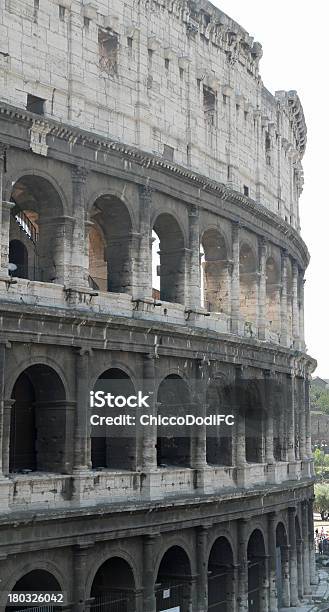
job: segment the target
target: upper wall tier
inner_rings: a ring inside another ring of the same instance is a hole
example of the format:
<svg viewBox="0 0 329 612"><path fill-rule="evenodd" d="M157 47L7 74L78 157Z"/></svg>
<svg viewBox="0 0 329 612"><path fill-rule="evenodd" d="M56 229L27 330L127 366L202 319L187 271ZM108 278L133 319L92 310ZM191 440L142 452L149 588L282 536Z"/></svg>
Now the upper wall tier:
<svg viewBox="0 0 329 612"><path fill-rule="evenodd" d="M93 0L89 2L78 0L26 0L23 4L17 0L7 0L0 16L0 99L16 106L116 139L192 169L245 194L268 208L299 230L298 202L303 182L302 159L306 142L306 127L302 108L296 92L277 92L274 96L265 89L259 75L259 64L263 48L239 25L205 0Z"/></svg>

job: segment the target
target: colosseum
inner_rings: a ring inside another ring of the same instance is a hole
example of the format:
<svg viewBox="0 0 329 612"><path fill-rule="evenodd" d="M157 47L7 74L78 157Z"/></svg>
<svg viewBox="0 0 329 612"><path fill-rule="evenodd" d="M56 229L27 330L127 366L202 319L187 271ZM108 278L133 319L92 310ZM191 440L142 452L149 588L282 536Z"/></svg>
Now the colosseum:
<svg viewBox="0 0 329 612"><path fill-rule="evenodd" d="M303 109L296 91L267 91L258 72L263 48L239 24L204 0L0 0L0 321L0 610L63 610L78 612L273 612L285 608L311 605L312 586L316 581L313 535L313 475L308 384L316 362L307 354L304 338L304 277L310 256L300 234L299 201L303 186L302 160L308 138ZM196 411L199 416L234 414L234 425L217 433L205 425L168 437L153 424L123 438L93 435L90 417L90 390L117 379L131 390L150 393L150 415ZM20 593L62 593L64 607L54 598L40 609L12 595Z"/></svg>

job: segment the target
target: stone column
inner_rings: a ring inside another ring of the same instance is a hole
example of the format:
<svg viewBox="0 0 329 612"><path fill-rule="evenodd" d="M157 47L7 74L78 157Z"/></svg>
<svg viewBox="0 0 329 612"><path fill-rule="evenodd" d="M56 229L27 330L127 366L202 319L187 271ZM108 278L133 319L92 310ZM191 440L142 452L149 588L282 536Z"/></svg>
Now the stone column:
<svg viewBox="0 0 329 612"><path fill-rule="evenodd" d="M310 579L311 585L315 585L319 583L318 582L316 571L315 554L314 529L314 498L311 498L308 503L308 520L309 542L309 550L310 572Z"/></svg>
<svg viewBox="0 0 329 612"><path fill-rule="evenodd" d="M288 346L288 325L287 302L287 295L288 291L287 282L287 267L288 255L286 250L281 250L281 282L282 286L281 293L281 344L286 347Z"/></svg>
<svg viewBox="0 0 329 612"><path fill-rule="evenodd" d="M296 530L295 524L296 508L291 506L288 510L289 532L290 556L290 598L292 607L296 607L299 605L298 592L298 572L297 553Z"/></svg>
<svg viewBox="0 0 329 612"><path fill-rule="evenodd" d="M283 607L290 607L290 565L289 557L290 549L290 545L281 546L281 553L282 575L282 599Z"/></svg>
<svg viewBox="0 0 329 612"><path fill-rule="evenodd" d="M10 444L11 422L11 417L12 407L16 401L11 399L4 401L3 422L3 431L6 433L3 439L2 458L2 469L4 475L8 475L10 470Z"/></svg>
<svg viewBox="0 0 329 612"><path fill-rule="evenodd" d="M72 194L73 200L72 204L74 221L75 220L72 234L71 255L70 287L88 287L88 271L85 266L85 242L87 238L86 233L86 214L85 187L88 171L82 167L75 167L72 171Z"/></svg>
<svg viewBox="0 0 329 612"><path fill-rule="evenodd" d="M200 238L199 215L199 208L192 206L189 211L189 269L188 306L192 309L197 309L201 307L201 276L200 253Z"/></svg>
<svg viewBox="0 0 329 612"><path fill-rule="evenodd" d="M3 476L3 451L5 439L8 436L9 432L5 429L4 424L5 402L4 394L5 384L5 367L6 351L6 347L5 343L0 343L0 480Z"/></svg>
<svg viewBox="0 0 329 612"><path fill-rule="evenodd" d="M0 278L9 279L9 272L8 268L9 260L9 253L10 231L10 226L11 210L15 207L15 203L2 201L2 207L1 230L1 261Z"/></svg>
<svg viewBox="0 0 329 612"><path fill-rule="evenodd" d="M300 269L299 280L300 293L299 302L299 324L300 346L300 350L305 351L305 341L304 318L304 284L305 286L304 272Z"/></svg>
<svg viewBox="0 0 329 612"><path fill-rule="evenodd" d="M85 471L91 467L91 449L90 426L89 416L90 412L89 403L89 395L90 391L89 382L89 360L92 354L90 350L86 349L79 349L76 354L76 408L74 462L74 469L78 471Z"/></svg>
<svg viewBox="0 0 329 612"><path fill-rule="evenodd" d="M269 610L272 612L278 612L277 587L276 560L276 515L275 511L268 514L268 539L269 561Z"/></svg>
<svg viewBox="0 0 329 612"><path fill-rule="evenodd" d="M299 322L298 299L298 279L299 275L298 266L296 262L294 262L292 268L292 294L293 298L292 305L292 323L293 335L294 347L298 349L299 347Z"/></svg>
<svg viewBox="0 0 329 612"><path fill-rule="evenodd" d="M231 329L232 333L237 334L239 333L240 314L240 241L240 229L238 223L233 223L232 228L232 248L233 264L232 269L231 292Z"/></svg>
<svg viewBox="0 0 329 612"><path fill-rule="evenodd" d="M259 339L264 340L266 339L266 329L267 325L266 308L266 264L267 246L267 242L263 237L259 241L259 274L260 272L259 281L259 295L258 314L259 312L258 321L258 333Z"/></svg>
<svg viewBox="0 0 329 612"><path fill-rule="evenodd" d="M86 599L88 602L89 594L85 592L86 585L88 574L88 562L90 555L91 544L85 545L77 545L73 547L74 561L73 565L74 571L74 579L73 583L74 601L73 612L84 612L86 609Z"/></svg>
<svg viewBox="0 0 329 612"><path fill-rule="evenodd" d="M294 386L293 384L294 402L294 408L295 430L295 458L298 462L301 458L300 449L300 417L299 413L300 401L300 391L299 378L293 374Z"/></svg>
<svg viewBox="0 0 329 612"><path fill-rule="evenodd" d="M295 462L295 414L295 392L294 394L295 379L294 375L288 374L286 378L286 394L288 426L288 462Z"/></svg>
<svg viewBox="0 0 329 612"><path fill-rule="evenodd" d="M151 217L153 189L148 186L139 186L140 223L140 234L136 285L133 289L133 294L137 299L148 298L152 298L152 236Z"/></svg>
<svg viewBox="0 0 329 612"><path fill-rule="evenodd" d="M206 526L200 526L197 530L197 571L198 575L197 580L197 599L198 597L197 608L198 612L207 612L208 608L208 569L207 546L209 528Z"/></svg>
<svg viewBox="0 0 329 612"><path fill-rule="evenodd" d="M302 504L302 537L303 541L302 545L303 559L303 574L304 594L306 599L310 600L311 596L310 575L310 568L309 545L309 532L308 501L304 501Z"/></svg>
<svg viewBox="0 0 329 612"><path fill-rule="evenodd" d="M306 455L309 460L313 460L312 454L312 450L311 427L311 423L310 400L310 384L311 378L308 374L305 380L305 409L306 413L305 414L306 436Z"/></svg>
<svg viewBox="0 0 329 612"><path fill-rule="evenodd" d="M156 580L155 571L155 552L159 536L151 534L143 536L143 583L144 591L143 612L156 612L156 607L155 584Z"/></svg>
<svg viewBox="0 0 329 612"><path fill-rule="evenodd" d="M142 470L148 472L157 468L157 452L156 448L157 438L157 429L156 425L154 425L143 428L143 441L142 464ZM150 407L149 412L156 417L157 407L155 393L155 356L146 353L143 357L143 385L145 393L150 396L148 401Z"/></svg>
<svg viewBox="0 0 329 612"><path fill-rule="evenodd" d="M235 369L235 380L234 399L235 407L234 405L235 421L235 446L235 465L238 467L244 467L246 463L246 447L245 438L246 434L245 427L245 417L244 410L240 410L241 392L241 384L242 376L241 367L237 366ZM242 394L242 400L243 398L243 392Z"/></svg>
<svg viewBox="0 0 329 612"><path fill-rule="evenodd" d="M305 462L308 458L306 452L306 425L305 402L305 378L299 378L298 381L300 391L299 398L299 407L298 405L299 413L299 439L300 459Z"/></svg>
<svg viewBox="0 0 329 612"><path fill-rule="evenodd" d="M205 417L207 412L206 396L208 379L209 378L208 373L207 365L200 360L196 360L195 365L196 385L194 397L194 412L197 412L199 416ZM197 470L202 470L207 465L206 456L206 443L207 429L204 424L203 426L197 427L193 435L191 448L192 448L191 466Z"/></svg>
<svg viewBox="0 0 329 612"><path fill-rule="evenodd" d="M303 599L304 591L303 569L303 540L300 538L296 540L297 546L297 560L298 582L298 596L300 601L304 600Z"/></svg>
<svg viewBox="0 0 329 612"><path fill-rule="evenodd" d="M273 388L271 376L271 372L267 369L264 373L265 383L265 387L266 419L265 446L265 451L266 463L272 465L275 463L274 456L273 433L274 435L273 408Z"/></svg>
<svg viewBox="0 0 329 612"><path fill-rule="evenodd" d="M245 519L241 519L237 521L238 537L238 587L237 608L237 612L248 612L248 569L247 546L247 533L248 521Z"/></svg>

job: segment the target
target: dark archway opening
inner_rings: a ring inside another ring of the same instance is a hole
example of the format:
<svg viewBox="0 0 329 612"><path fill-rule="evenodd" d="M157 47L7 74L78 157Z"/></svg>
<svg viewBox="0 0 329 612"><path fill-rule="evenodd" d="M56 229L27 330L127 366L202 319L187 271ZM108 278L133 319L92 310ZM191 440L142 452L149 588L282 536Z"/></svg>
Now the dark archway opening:
<svg viewBox="0 0 329 612"><path fill-rule="evenodd" d="M261 393L256 384L252 384L245 387L244 409L245 415L245 432L246 454L246 461L249 463L261 463L264 461L265 413L263 409Z"/></svg>
<svg viewBox="0 0 329 612"><path fill-rule="evenodd" d="M122 429L107 427L101 428L97 426L92 430L91 447L91 454L92 468L99 470L105 469L124 470L136 470L136 431L135 427ZM99 378L95 386L94 391L101 391L112 394L113 397L123 396L125 398L137 395L134 386L129 376L123 371L116 368L112 368L103 373ZM103 411L97 409L95 413L103 415L116 417L126 413L130 415L134 415L134 409L125 407L119 408L105 407ZM124 435L127 431L130 435Z"/></svg>
<svg viewBox="0 0 329 612"><path fill-rule="evenodd" d="M287 546L288 542L285 528L283 524L279 523L276 529L276 581L277 589L278 607L290 607L289 563L288 548Z"/></svg>
<svg viewBox="0 0 329 612"><path fill-rule="evenodd" d="M20 262L17 276L37 281L63 283L64 273L64 246L62 222L64 212L61 198L49 181L36 175L28 175L20 178L14 185L11 196L11 200L15 205L11 212L9 242L14 243L9 254L9 262L11 263L10 257L18 258ZM17 240L23 245L27 254L22 264L22 247L17 253Z"/></svg>
<svg viewBox="0 0 329 612"><path fill-rule="evenodd" d="M184 550L178 546L172 546L165 554L161 562L157 576L156 595L157 606L156 608L157 612L178 608L182 612L189 612L192 604L191 599L191 569L188 557Z"/></svg>
<svg viewBox="0 0 329 612"><path fill-rule="evenodd" d="M62 588L54 576L50 573L44 570L33 570L21 578L15 585L11 593L15 595L16 592L19 597L19 593L36 593L41 592L48 593L62 593ZM6 607L6 612L16 612L22 610L35 610L32 603L25 605L18 602L17 605ZM37 607L38 612L54 612L61 609L60 607L54 607L53 605Z"/></svg>
<svg viewBox="0 0 329 612"><path fill-rule="evenodd" d="M224 537L220 537L214 544L211 550L208 566L208 612L230 612L231 608L234 604L234 580L233 555L231 547L228 541Z"/></svg>
<svg viewBox="0 0 329 612"><path fill-rule="evenodd" d="M228 466L232 466L233 457L232 456L232 427L224 423L219 426L206 426L206 452L207 462L209 465ZM232 392L229 386L220 381L211 383L207 391L207 417L214 415L226 415L232 413Z"/></svg>
<svg viewBox="0 0 329 612"><path fill-rule="evenodd" d="M97 572L92 585L91 594L91 598L95 600L91 603L90 610L96 612L135 612L136 608L136 590L133 572L129 564L123 559L119 557L113 557L104 563Z"/></svg>
<svg viewBox="0 0 329 612"><path fill-rule="evenodd" d="M265 551L264 540L262 534L259 530L255 530L249 539L247 552L248 564L248 612L260 612L263 608L265 593L266 570L265 561Z"/></svg>
<svg viewBox="0 0 329 612"><path fill-rule="evenodd" d="M90 218L94 224L91 228L89 235L89 282L91 286L113 293L132 293L133 275L133 263L132 224L129 212L125 204L117 196L104 195L96 201L91 211Z"/></svg>
<svg viewBox="0 0 329 612"><path fill-rule="evenodd" d="M153 228L156 238L153 244L155 248L159 243L159 253L160 263L158 267L158 274L160 282L160 299L164 301L183 304L185 303L185 251L184 238L181 230L176 220L170 214L164 213L158 216ZM153 247L153 261L156 254Z"/></svg>
<svg viewBox="0 0 329 612"><path fill-rule="evenodd" d="M12 394L13 404L11 411L9 469L10 473L22 473L38 471L44 471L60 473L68 473L72 467L72 450L67 443L67 439L72 436L74 413L67 407L63 383L56 372L46 365L34 365L25 370L18 378L14 386Z"/></svg>
<svg viewBox="0 0 329 612"><path fill-rule="evenodd" d="M189 467L191 462L191 439L188 427L179 426L158 428L157 445L157 465L160 467ZM179 375L170 375L159 385L158 396L158 413L165 417L184 417L191 405L190 398L190 393L186 383Z"/></svg>

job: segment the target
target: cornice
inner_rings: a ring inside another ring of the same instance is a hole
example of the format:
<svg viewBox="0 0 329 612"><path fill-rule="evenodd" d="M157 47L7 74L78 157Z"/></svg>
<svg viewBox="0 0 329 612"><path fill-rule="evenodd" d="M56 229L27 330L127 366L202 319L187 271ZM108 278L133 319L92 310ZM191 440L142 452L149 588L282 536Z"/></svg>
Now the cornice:
<svg viewBox="0 0 329 612"><path fill-rule="evenodd" d="M42 117L0 101L0 116L12 122L18 123L29 130L37 124L47 129L47 135L49 146L51 137L56 138L69 144L71 153L74 146L88 147L90 150L117 155L146 169L157 169L169 175L174 175L188 183L194 185L198 190L214 194L222 200L231 202L241 207L260 220L279 230L285 238L291 242L300 252L307 266L310 257L307 247L297 231L284 220L254 200L230 188L223 184L175 163L167 161L153 154L110 138L82 130L82 129L64 124L47 117ZM72 165L75 165L74 158L72 154Z"/></svg>

